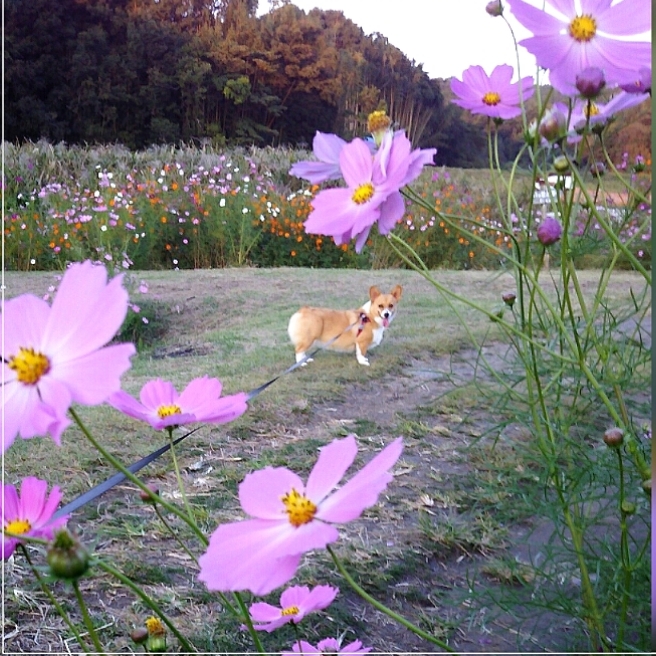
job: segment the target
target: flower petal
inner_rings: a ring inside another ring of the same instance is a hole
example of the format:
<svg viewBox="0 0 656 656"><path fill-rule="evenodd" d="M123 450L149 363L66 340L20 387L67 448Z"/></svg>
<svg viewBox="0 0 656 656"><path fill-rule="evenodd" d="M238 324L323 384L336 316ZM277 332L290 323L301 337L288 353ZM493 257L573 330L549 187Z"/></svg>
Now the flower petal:
<svg viewBox="0 0 656 656"><path fill-rule="evenodd" d="M54 361L48 376L56 379L66 384L71 393L72 400L85 405L94 405L102 403L114 392L119 390L121 385L120 377L131 367L130 357L136 353L134 344L117 344L94 351L75 359L64 362Z"/></svg>
<svg viewBox="0 0 656 656"><path fill-rule="evenodd" d="M128 295L122 284L122 275L117 276L107 284L107 273L105 267L86 262L74 264L66 271L52 304L48 322L43 335L43 350L49 354L57 354L65 358L77 357L91 352L103 346L113 338L123 322L127 313Z"/></svg>
<svg viewBox="0 0 656 656"><path fill-rule="evenodd" d="M354 435L350 435L340 440L335 440L320 449L320 454L308 478L306 488L306 494L317 506L334 489L353 462L357 453L357 444Z"/></svg>
<svg viewBox="0 0 656 656"><path fill-rule="evenodd" d="M252 517L265 520L287 521L287 517L282 499L287 494L293 489L302 494L305 489L303 482L298 475L288 469L280 467L268 467L248 474L239 486L239 500L244 511Z"/></svg>
<svg viewBox="0 0 656 656"><path fill-rule="evenodd" d="M341 523L350 521L360 516L364 509L374 505L377 501L379 495L393 478L390 470L399 458L403 449L402 438L398 438L375 457L340 489L325 500L319 508L316 517L324 521Z"/></svg>
<svg viewBox="0 0 656 656"><path fill-rule="evenodd" d="M265 595L284 584L293 577L300 562L301 554L277 558L271 557L268 550L280 527L274 523L256 520L221 525L212 535L206 552L199 559L200 572L198 578L209 590L230 591L248 590L257 595Z"/></svg>

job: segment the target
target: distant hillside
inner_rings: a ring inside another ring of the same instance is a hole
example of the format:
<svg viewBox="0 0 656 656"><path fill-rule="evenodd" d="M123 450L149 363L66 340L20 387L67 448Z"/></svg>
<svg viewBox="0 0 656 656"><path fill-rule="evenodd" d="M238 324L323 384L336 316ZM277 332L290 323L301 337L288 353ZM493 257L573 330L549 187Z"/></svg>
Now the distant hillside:
<svg viewBox="0 0 656 656"><path fill-rule="evenodd" d="M112 0L37 0L27 3L11 0L4 4L5 70L5 139L14 142L43 138L75 144L120 142L133 149L156 143L310 145L316 131L335 132L346 138L364 134L368 112L384 106L397 125L404 128L416 146L438 148L437 163L462 167L484 167L488 161L483 122L448 102L451 93L446 81L433 79L381 34L367 35L341 12L315 9L307 13L283 0L271 12L257 17L258 0ZM648 147L648 111L639 109L636 120L616 128L619 142L644 155ZM519 122L508 121L500 130L500 156L502 163L511 161L521 145Z"/></svg>

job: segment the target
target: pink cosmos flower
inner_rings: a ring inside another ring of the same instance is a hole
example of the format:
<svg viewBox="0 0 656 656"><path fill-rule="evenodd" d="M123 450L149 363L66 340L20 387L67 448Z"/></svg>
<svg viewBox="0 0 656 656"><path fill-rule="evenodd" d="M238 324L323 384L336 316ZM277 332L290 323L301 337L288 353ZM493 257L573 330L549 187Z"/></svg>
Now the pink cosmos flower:
<svg viewBox="0 0 656 656"><path fill-rule="evenodd" d="M347 142L336 135L317 131L313 141L313 152L318 161L304 161L295 163L290 170L290 174L307 180L313 184L319 184L326 181L341 179L342 175L339 162L340 153L343 147Z"/></svg>
<svg viewBox="0 0 656 656"><path fill-rule="evenodd" d="M634 80L620 85L620 88L628 93L636 93L640 94L645 93L651 93L651 82L652 74L651 67L641 67L635 76Z"/></svg>
<svg viewBox="0 0 656 656"><path fill-rule="evenodd" d="M584 101L577 101L574 105L569 122L570 128L576 131L580 131L584 129L587 124L591 126L598 125L603 125L620 112L638 105L650 97L648 93L639 94L621 91L606 103L600 103Z"/></svg>
<svg viewBox="0 0 656 656"><path fill-rule="evenodd" d="M521 115L520 99L526 100L532 96L534 91L532 77L528 76L515 83L511 83L514 70L512 66L504 64L495 67L489 77L481 66L471 66L463 72L463 81L456 78L451 78L451 89L458 98L451 101L475 114L482 114L493 118L508 119Z"/></svg>
<svg viewBox="0 0 656 656"><path fill-rule="evenodd" d="M17 435L28 438L49 433L58 445L61 435L70 422L65 415L73 402L85 405L98 405L120 388L120 377L130 366L129 358L136 352L132 344L104 346L116 335L127 313L128 295L122 285L122 274L108 282L105 268L88 262L72 264L64 275L51 306L41 298L27 294L6 301L2 313L4 328L3 374L5 383L3 409L4 423L3 452L12 444Z"/></svg>
<svg viewBox="0 0 656 656"><path fill-rule="evenodd" d="M634 82L638 69L651 66L651 43L620 40L621 37L630 37L651 31L651 13L650 4L644 0L625 0L612 4L612 0L571 0L547 0L546 6L553 14L532 6L523 0L507 0L515 18L535 35L518 42L536 57L537 65L550 71L550 82L556 90L567 95L576 95L576 75L588 67L596 67L604 71L608 86Z"/></svg>
<svg viewBox="0 0 656 656"><path fill-rule="evenodd" d="M172 383L158 379L150 381L144 385L140 393L140 402L122 390L115 393L108 399L108 403L126 415L147 422L156 430L198 422L219 424L230 422L247 411L247 394L240 393L220 398L222 384L218 379L205 376L191 381L182 393L178 394Z"/></svg>
<svg viewBox="0 0 656 656"><path fill-rule="evenodd" d="M264 624L254 624L255 629L270 632L289 622L297 624L308 614L314 611L321 610L329 606L338 594L339 590L330 586L315 586L312 591L306 586L294 586L285 590L280 597L281 609L264 602L260 602L250 605L249 612L254 622L264 622Z"/></svg>
<svg viewBox="0 0 656 656"><path fill-rule="evenodd" d="M264 595L292 579L304 552L322 548L338 539L339 533L335 525L356 519L367 508L375 504L379 495L393 478L389 471L399 458L402 450L402 439L398 438L384 449L337 491L333 490L355 458L357 449L355 437L350 435L340 440L335 440L320 450L320 455L305 485L298 475L286 468L267 468L249 474L239 486L239 496L242 508L252 519L222 525L212 534L207 551L199 560L200 569L199 580L203 581L209 590L232 591L249 590L258 595Z"/></svg>
<svg viewBox="0 0 656 656"><path fill-rule="evenodd" d="M12 555L21 538L4 536L5 531L18 535L22 535L49 540L53 538L55 531L65 525L68 520L68 515L63 516L56 519L51 519L57 508L62 497L59 487L55 486L47 496L47 482L34 477L26 477L21 481L20 495L14 486L9 484L3 484L2 503L3 549L2 557L5 561Z"/></svg>
<svg viewBox="0 0 656 656"><path fill-rule="evenodd" d="M320 192L312 202L313 209L305 223L306 233L332 236L336 244L341 245L356 237L356 251L361 252L372 226L377 222L380 234L387 234L403 216L404 206L399 189L418 177L424 164L430 162L436 150L432 149L411 151L411 144L403 132L389 132L384 136L380 147L372 157L370 148L362 139L356 139L343 146L339 156L340 168L348 188L328 189Z"/></svg>
<svg viewBox="0 0 656 656"><path fill-rule="evenodd" d="M347 645L341 646L340 640L333 638L328 638L317 643L316 647L305 641L300 640L300 649L298 642L293 645L291 652L284 652L281 656L290 656L318 654L344 656L358 654L365 654L371 651L372 647L363 648L361 641L355 641Z"/></svg>

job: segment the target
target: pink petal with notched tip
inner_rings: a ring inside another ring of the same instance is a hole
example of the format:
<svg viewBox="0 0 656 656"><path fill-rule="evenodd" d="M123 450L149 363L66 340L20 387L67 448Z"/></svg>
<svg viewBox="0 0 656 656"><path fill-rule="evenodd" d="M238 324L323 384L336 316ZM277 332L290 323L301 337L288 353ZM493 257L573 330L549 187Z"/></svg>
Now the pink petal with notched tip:
<svg viewBox="0 0 656 656"><path fill-rule="evenodd" d="M403 448L402 438L397 438L366 465L343 486L324 501L319 508L316 518L324 521L341 523L350 521L360 516L363 511L377 502L379 494L384 490L393 477L389 470L393 467L400 456Z"/></svg>
<svg viewBox="0 0 656 656"><path fill-rule="evenodd" d="M52 304L48 324L44 333L42 347L48 353L60 353L68 359L89 353L102 347L113 338L123 322L127 313L128 294L122 285L122 275L116 276L107 285L107 273L104 267L87 262L72 265L65 274Z"/></svg>
<svg viewBox="0 0 656 656"><path fill-rule="evenodd" d="M350 435L340 440L335 440L320 449L320 454L308 478L306 488L306 496L318 505L335 488L355 459L357 452L357 444L354 436Z"/></svg>
<svg viewBox="0 0 656 656"><path fill-rule="evenodd" d="M268 555L267 548L271 544L272 531L278 527L256 520L249 520L220 526L212 535L206 552L199 559L200 572L198 577L209 590L228 591L250 590L253 594L264 595L289 581L294 575L300 561L301 554L273 558Z"/></svg>
<svg viewBox="0 0 656 656"><path fill-rule="evenodd" d="M218 379L205 376L192 380L180 394L177 399L177 403L184 411L200 416L221 396L222 384Z"/></svg>

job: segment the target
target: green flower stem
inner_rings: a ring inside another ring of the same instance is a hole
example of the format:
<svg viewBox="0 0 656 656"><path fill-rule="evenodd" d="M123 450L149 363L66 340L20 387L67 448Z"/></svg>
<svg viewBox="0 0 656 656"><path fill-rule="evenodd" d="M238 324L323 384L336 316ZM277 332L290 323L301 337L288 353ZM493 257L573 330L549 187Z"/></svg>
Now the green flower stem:
<svg viewBox="0 0 656 656"><path fill-rule="evenodd" d="M200 529L187 515L174 505L167 502L155 493L117 459L103 447L93 436L80 419L75 410L71 407L69 411L74 420L85 436L107 461L116 469L125 475L127 479L137 486L140 490L146 493L155 502L160 504L170 512L178 517L188 525L204 546L209 544L208 538L204 535Z"/></svg>
<svg viewBox="0 0 656 656"><path fill-rule="evenodd" d="M628 541L629 534L625 513L622 506L625 499L624 471L621 448L615 449L618 459L619 483L619 509L621 534L620 539L620 552L622 568L624 573L624 584L622 592L620 615L616 645L617 648L621 649L624 642L624 631L628 614L629 594L631 587L632 572L631 557Z"/></svg>
<svg viewBox="0 0 656 656"><path fill-rule="evenodd" d="M159 617L162 621L176 637L185 651L189 653L197 653L191 644L178 630L155 601L128 577L112 565L100 559L94 559L94 563L106 572L111 575L122 583L134 593L153 613Z"/></svg>
<svg viewBox="0 0 656 656"><path fill-rule="evenodd" d="M514 266L519 273L532 285L549 311L562 333L568 340L568 345L572 351L576 352L575 345L567 334L566 327L557 309L549 300L546 294L539 284L538 278L539 270L533 275L525 265L511 257L508 253L490 244L483 238L471 232L463 230L471 238L484 244ZM439 285L431 277L430 272L414 249L395 233L390 233L389 238L394 239L410 252L419 264L413 263L408 258L403 258L414 270L420 273L435 286ZM456 229L460 229L454 221L458 218L437 211L420 198L409 194L407 197L435 214ZM453 297L469 305L475 309L486 314L491 318L493 313L470 301L452 292L447 292ZM500 321L506 329L510 325ZM521 336L520 331L513 327L514 331ZM541 349L545 349L544 345L536 344ZM572 365L576 363L575 359L571 361Z"/></svg>
<svg viewBox="0 0 656 656"><path fill-rule="evenodd" d="M176 479L181 496L190 521L195 525L196 523L194 514L187 497L184 484L182 478L175 451L175 446L173 443L173 429L170 425L167 430L171 447L170 451L176 477Z"/></svg>
<svg viewBox="0 0 656 656"><path fill-rule="evenodd" d="M190 557L197 566L198 564L198 559L191 551L182 540L177 533L171 526L160 511L157 505L158 504L154 504L154 508L157 515L160 520L164 525L167 530L177 542L180 546Z"/></svg>
<svg viewBox="0 0 656 656"><path fill-rule="evenodd" d="M652 282L650 273L646 270L642 264L619 238L614 232L606 219L596 209L592 199L584 185L579 172L576 167L571 167L572 173L589 207L591 212L613 244L624 254L634 268L640 272L650 286Z"/></svg>
<svg viewBox="0 0 656 656"><path fill-rule="evenodd" d="M233 594L242 612L242 616L258 652L263 654L267 653L263 648L258 634L253 625L249 611L245 604L242 597L239 592L234 592Z"/></svg>
<svg viewBox="0 0 656 656"><path fill-rule="evenodd" d="M77 579L72 581L72 585L78 605L81 611L84 622L90 637L98 654L105 654L105 652L95 629L94 625L86 604L79 588L79 583Z"/></svg>
<svg viewBox="0 0 656 656"><path fill-rule="evenodd" d="M450 647L443 641L427 633L371 596L361 587L357 583L349 574L331 547L327 544L326 548L341 575L356 593L375 608L405 627L420 637L434 644L451 653L455 653L455 650Z"/></svg>
<svg viewBox="0 0 656 656"><path fill-rule="evenodd" d="M558 486L558 490L565 521L569 529L581 576L581 581L583 602L587 612L583 618L590 630L594 651L598 651L600 647L605 652L609 651L607 643L606 633L601 614L598 607L587 564L585 559L583 541L580 528L572 516L571 511L563 495L562 489ZM554 480L558 477L554 476Z"/></svg>
<svg viewBox="0 0 656 656"><path fill-rule="evenodd" d="M19 543L17 547L23 554L27 562L41 589L48 598L50 602L69 628L75 637L81 649L88 652L90 651L85 641L80 633L75 626L66 610L58 601L33 563L25 545Z"/></svg>
<svg viewBox="0 0 656 656"><path fill-rule="evenodd" d="M542 350L548 351L549 349L532 338L528 339L525 333L513 325L497 317L495 313L466 298L450 290L439 283L433 278L430 271L421 261L417 253L400 237L394 233L390 233L389 238L391 246L395 247L394 242L398 243L404 248L411 252L420 264L412 260L408 257L399 249L395 248L395 250L405 263L421 275L445 296L462 302L470 307L487 316L496 322L510 333L531 343L536 347ZM556 354L551 353L563 361L574 365L578 363L576 359ZM541 294L541 298L548 304L556 317L555 309L551 305L546 297ZM565 331L565 326L559 321L561 330ZM538 289L540 293L539 285L535 285Z"/></svg>

